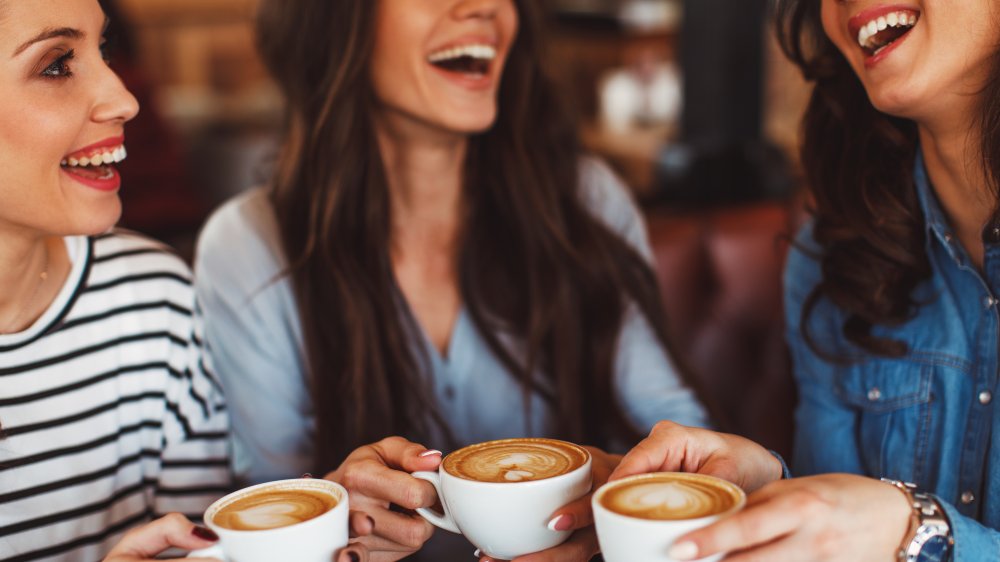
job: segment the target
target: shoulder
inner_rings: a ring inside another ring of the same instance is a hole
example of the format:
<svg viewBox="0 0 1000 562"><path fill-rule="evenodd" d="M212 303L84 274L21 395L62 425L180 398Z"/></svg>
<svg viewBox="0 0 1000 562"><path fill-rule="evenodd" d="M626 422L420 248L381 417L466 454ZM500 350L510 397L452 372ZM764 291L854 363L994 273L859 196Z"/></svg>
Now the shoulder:
<svg viewBox="0 0 1000 562"><path fill-rule="evenodd" d="M584 205L596 217L600 219L615 231L620 233L632 227L640 215L631 193L624 183L604 161L592 156L582 156L579 161L579 192Z"/></svg>
<svg viewBox="0 0 1000 562"><path fill-rule="evenodd" d="M804 301L813 290L822 280L822 270L821 266L822 250L813 237L813 222L809 220L796 235L789 251L784 273L784 292L786 309L800 309Z"/></svg>
<svg viewBox="0 0 1000 562"><path fill-rule="evenodd" d="M788 341L794 352L797 347L804 345L806 332L822 339L826 351L832 354L851 353L853 348L847 344L842 335L842 328L846 316L843 310L826 298L820 297L815 303L804 323L803 311L809 298L823 280L822 259L823 251L813 236L813 222L809 221L799 232L789 252L784 274L784 309L788 334Z"/></svg>
<svg viewBox="0 0 1000 562"><path fill-rule="evenodd" d="M195 268L199 282L235 284L250 292L261 288L274 280L285 267L285 262L278 225L266 189L258 188L231 199L213 213L200 234L196 253Z"/></svg>
<svg viewBox="0 0 1000 562"><path fill-rule="evenodd" d="M150 285L160 281L166 286L190 287L192 283L192 274L189 267L169 246L145 236L128 230L118 229L103 235L91 237L89 241L91 245L90 270L87 279L87 291L96 291L142 283L144 292L150 290Z"/></svg>
<svg viewBox="0 0 1000 562"><path fill-rule="evenodd" d="M624 182L612 171L608 165L596 157L585 156L580 158L579 171L579 193L585 208L613 232L622 238L648 260L653 259L649 243L644 220L631 192Z"/></svg>

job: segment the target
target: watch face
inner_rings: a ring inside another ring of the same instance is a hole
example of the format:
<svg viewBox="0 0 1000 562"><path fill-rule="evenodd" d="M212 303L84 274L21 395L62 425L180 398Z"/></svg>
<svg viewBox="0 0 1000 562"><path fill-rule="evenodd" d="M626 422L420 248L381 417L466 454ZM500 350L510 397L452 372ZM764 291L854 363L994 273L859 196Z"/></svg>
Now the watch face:
<svg viewBox="0 0 1000 562"><path fill-rule="evenodd" d="M945 562L950 560L949 556L951 548L950 542L946 536L941 535L937 535L929 538L924 544L920 551L919 562Z"/></svg>

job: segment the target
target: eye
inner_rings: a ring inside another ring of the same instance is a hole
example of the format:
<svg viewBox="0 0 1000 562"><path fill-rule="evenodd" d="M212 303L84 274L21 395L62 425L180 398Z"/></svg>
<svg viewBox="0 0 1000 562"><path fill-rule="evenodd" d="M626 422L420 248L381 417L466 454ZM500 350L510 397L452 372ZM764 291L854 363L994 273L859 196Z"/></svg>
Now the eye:
<svg viewBox="0 0 1000 562"><path fill-rule="evenodd" d="M43 70L41 74L43 77L56 79L61 78L67 78L72 76L72 72L69 66L69 62L75 57L75 50L71 50L61 56L55 61Z"/></svg>

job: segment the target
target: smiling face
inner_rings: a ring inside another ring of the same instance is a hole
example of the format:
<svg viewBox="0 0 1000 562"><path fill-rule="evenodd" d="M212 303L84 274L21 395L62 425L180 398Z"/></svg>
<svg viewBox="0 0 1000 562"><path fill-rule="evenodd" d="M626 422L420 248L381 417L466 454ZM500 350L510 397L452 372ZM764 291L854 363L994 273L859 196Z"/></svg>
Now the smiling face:
<svg viewBox="0 0 1000 562"><path fill-rule="evenodd" d="M117 193L120 179L112 164L124 158L123 124L137 114L138 104L103 60L101 46L105 17L96 0L0 0L0 121L0 169L4 170L0 185L0 235L12 232L47 235L95 234L105 231L116 223L121 210Z"/></svg>
<svg viewBox="0 0 1000 562"><path fill-rule="evenodd" d="M481 132L491 127L497 115L497 94L506 58L517 33L518 15L513 0L379 0L377 26L371 73L375 91L382 112L388 117L421 124L445 131L466 134Z"/></svg>
<svg viewBox="0 0 1000 562"><path fill-rule="evenodd" d="M847 59L863 84L874 106L885 113L922 122L931 121L975 104L975 95L984 85L991 67L991 60L1000 50L1000 10L994 0L874 0L822 0L822 21L827 35Z"/></svg>

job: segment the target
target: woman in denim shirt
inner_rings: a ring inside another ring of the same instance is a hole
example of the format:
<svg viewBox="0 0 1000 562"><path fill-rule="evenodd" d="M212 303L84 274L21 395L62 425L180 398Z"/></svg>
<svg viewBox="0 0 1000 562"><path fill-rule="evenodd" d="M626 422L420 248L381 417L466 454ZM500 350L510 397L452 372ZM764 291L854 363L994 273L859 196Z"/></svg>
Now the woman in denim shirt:
<svg viewBox="0 0 1000 562"><path fill-rule="evenodd" d="M778 477L781 464L763 449L741 438L664 424L624 460L612 478L653 470L687 470L718 474L754 490L744 513L677 541L671 554L683 561L722 551L738 552L726 560L934 560L979 561L1000 559L1000 432L994 432L998 367L998 300L1000 292L1000 216L997 212L1000 160L1000 10L992 0L924 0L893 5L861 0L781 0L778 5L779 30L785 50L817 84L804 123L803 163L815 197L815 219L800 235L788 263L785 282L788 337L801 396L794 467L800 475L824 474L763 484Z"/></svg>

